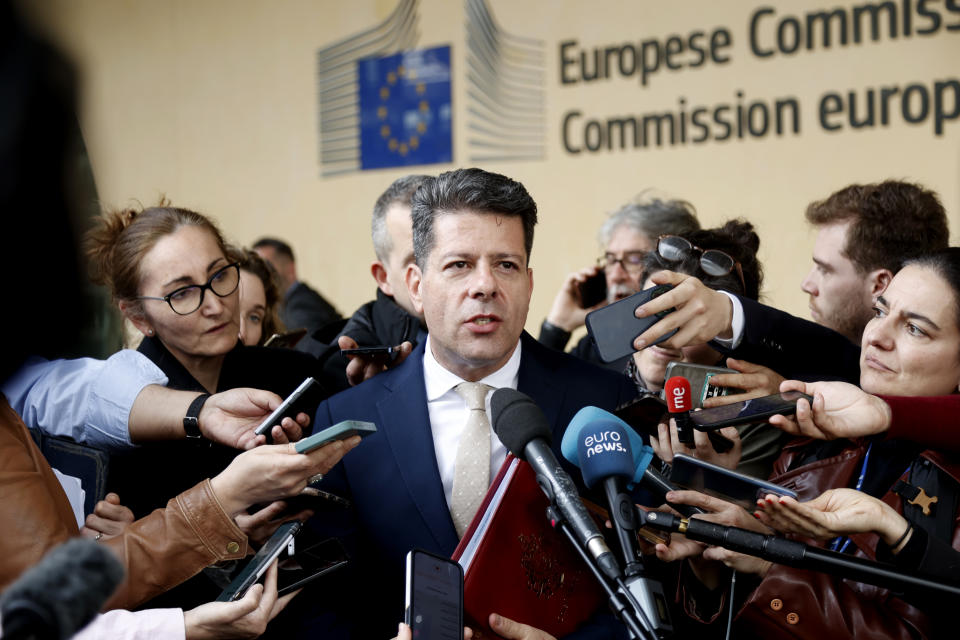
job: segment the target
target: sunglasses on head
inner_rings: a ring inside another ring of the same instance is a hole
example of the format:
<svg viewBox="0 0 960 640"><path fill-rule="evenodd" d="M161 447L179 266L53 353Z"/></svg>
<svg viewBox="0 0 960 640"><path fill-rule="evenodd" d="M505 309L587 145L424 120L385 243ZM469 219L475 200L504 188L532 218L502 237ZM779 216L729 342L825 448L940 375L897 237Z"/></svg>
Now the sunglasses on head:
<svg viewBox="0 0 960 640"><path fill-rule="evenodd" d="M657 245L657 252L660 257L669 262L679 262L693 253L699 253L699 267L708 275L718 277L726 275L736 270L745 292L745 282L740 263L727 253L716 249L709 249L705 250L693 244L684 238L673 235L660 236Z"/></svg>

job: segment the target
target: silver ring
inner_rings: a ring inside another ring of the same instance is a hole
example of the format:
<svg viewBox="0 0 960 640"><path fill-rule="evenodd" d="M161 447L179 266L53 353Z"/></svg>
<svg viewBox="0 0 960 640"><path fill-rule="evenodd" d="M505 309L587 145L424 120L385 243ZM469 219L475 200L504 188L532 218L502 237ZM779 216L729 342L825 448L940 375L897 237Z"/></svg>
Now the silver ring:
<svg viewBox="0 0 960 640"><path fill-rule="evenodd" d="M308 484L312 484L318 482L322 480L324 476L321 472L310 477L308 481Z"/></svg>
<svg viewBox="0 0 960 640"><path fill-rule="evenodd" d="M99 541L102 537L103 536L103 532L98 532L94 539L95 541Z"/></svg>

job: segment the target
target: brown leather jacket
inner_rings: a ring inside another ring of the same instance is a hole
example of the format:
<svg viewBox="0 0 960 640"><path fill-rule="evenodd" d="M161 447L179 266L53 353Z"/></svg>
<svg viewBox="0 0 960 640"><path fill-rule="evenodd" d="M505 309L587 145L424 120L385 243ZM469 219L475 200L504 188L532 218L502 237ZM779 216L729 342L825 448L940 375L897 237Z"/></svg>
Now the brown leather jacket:
<svg viewBox="0 0 960 640"><path fill-rule="evenodd" d="M824 573L798 569L774 564L743 605L736 617L736 627L753 637L822 640L826 638L889 639L897 638L940 637L926 614L882 588L840 579ZM810 500L830 488L850 486L850 480L859 470L867 442L856 441L836 455L785 472L808 440L798 439L787 445L774 467L770 481L796 491L800 501ZM875 560L879 536L869 533L848 536L857 547L856 556ZM922 455L960 482L960 467L934 452L927 451ZM901 498L889 491L882 499L902 513ZM960 551L960 531L956 514L950 514L954 524L953 547ZM805 544L824 546L814 540L804 539ZM688 604L690 593L684 596Z"/></svg>
<svg viewBox="0 0 960 640"><path fill-rule="evenodd" d="M211 488L208 479L172 499L166 507L134 522L122 534L101 540L119 556L126 570L126 578L104 609L131 608L184 581L211 564L244 557L249 551L247 537L223 510ZM0 538L0 591L36 562L52 547L79 533L74 515L59 482L33 441L21 419L0 394L0 519L4 531Z"/></svg>

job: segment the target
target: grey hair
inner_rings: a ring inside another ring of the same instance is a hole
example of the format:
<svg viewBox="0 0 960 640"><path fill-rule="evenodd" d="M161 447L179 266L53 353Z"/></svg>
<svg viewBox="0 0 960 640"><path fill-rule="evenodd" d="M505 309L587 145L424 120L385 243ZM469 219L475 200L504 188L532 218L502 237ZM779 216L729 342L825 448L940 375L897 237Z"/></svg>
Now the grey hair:
<svg viewBox="0 0 960 640"><path fill-rule="evenodd" d="M689 202L677 199L644 198L642 193L636 200L611 213L604 222L598 233L598 241L604 249L609 243L616 229L623 226L645 235L653 242L662 235L680 235L701 229L700 224L696 217L695 208Z"/></svg>
<svg viewBox="0 0 960 640"><path fill-rule="evenodd" d="M371 232L374 249L377 257L381 262L386 262L393 248L392 241L386 227L386 213L393 204L399 204L410 207L413 194L429 176L420 174L410 174L395 180L379 197L374 206L371 227Z"/></svg>

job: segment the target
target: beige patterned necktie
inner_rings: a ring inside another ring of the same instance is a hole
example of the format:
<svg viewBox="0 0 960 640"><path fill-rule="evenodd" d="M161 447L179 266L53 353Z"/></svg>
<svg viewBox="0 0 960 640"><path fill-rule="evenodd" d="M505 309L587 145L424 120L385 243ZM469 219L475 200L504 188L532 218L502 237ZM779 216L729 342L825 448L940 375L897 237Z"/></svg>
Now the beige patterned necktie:
<svg viewBox="0 0 960 640"><path fill-rule="evenodd" d="M464 398L469 409L469 414L466 426L462 434L456 456L450 510L457 533L461 538L472 520L488 489L490 478L490 424L485 408L485 395L494 388L480 383L464 382L454 387L456 392Z"/></svg>

